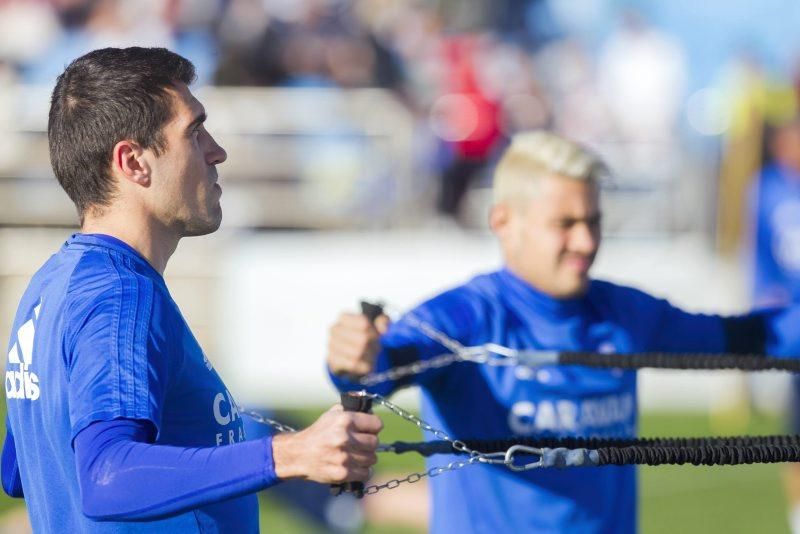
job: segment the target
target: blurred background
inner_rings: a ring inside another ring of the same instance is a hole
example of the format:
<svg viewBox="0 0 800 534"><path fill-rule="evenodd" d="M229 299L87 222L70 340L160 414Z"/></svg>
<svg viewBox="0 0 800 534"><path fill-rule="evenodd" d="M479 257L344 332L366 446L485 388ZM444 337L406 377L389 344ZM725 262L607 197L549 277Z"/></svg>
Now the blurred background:
<svg viewBox="0 0 800 534"><path fill-rule="evenodd" d="M199 75L194 90L209 112L208 128L230 155L220 170L225 222L214 236L183 240L167 271L168 284L196 335L239 402L302 424L337 400L323 369L327 328L341 309L356 309L359 298L382 299L398 312L479 272L497 268L501 258L486 224L493 164L515 131L545 127L588 145L606 160L614 174L603 186L605 240L593 274L647 290L691 310L732 313L793 300L800 291L800 7L795 0L671 0L108 0L0 0L0 337L7 339L15 308L30 276L78 225L75 210L51 174L46 134L49 95L56 77L71 60L92 49L107 46L165 46L193 60ZM800 500L800 477L776 466L642 469L642 532L789 532L790 502ZM786 416L795 388L786 375L641 371L642 435L696 435L786 432L794 429ZM411 532L425 531L425 488L421 484L366 499L364 505L301 486L266 492L262 508L262 529L279 532L340 531ZM24 504L3 498L0 531L26 532ZM382 457L379 478L422 470L420 459ZM418 439L413 426L386 414L388 438ZM399 395L398 403L414 408L414 391Z"/></svg>

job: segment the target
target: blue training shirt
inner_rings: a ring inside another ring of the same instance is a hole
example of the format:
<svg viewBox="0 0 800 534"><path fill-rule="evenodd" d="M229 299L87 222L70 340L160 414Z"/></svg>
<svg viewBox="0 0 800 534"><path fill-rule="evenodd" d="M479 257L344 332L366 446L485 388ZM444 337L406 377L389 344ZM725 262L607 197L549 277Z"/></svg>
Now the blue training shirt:
<svg viewBox="0 0 800 534"><path fill-rule="evenodd" d="M640 291L594 280L584 298L560 301L541 293L509 271L503 270L477 277L424 303L410 313L468 347L491 342L518 349L540 349L626 353L644 351L690 352L722 352L725 348L725 330L721 317L689 314ZM456 439L493 439L532 435L635 437L637 425L636 375L631 371L593 369L575 366L531 368L486 366L470 363L459 363L370 388L383 395L412 382L420 385L422 419ZM474 533L497 532L597 533L624 534L637 531L636 472L634 466L534 470L515 473L501 466L477 464L430 479L432 499L431 532L442 534L452 532ZM383 349L376 362L376 371L449 352L403 319L393 324L382 340ZM428 469L464 457L437 455L426 460ZM361 389L345 379L332 377L339 389Z"/></svg>
<svg viewBox="0 0 800 534"><path fill-rule="evenodd" d="M792 170L772 163L762 170L754 184L752 197L755 201L751 207L755 225L753 264L753 296L755 302L765 305L785 304L800 299L800 175Z"/></svg>
<svg viewBox="0 0 800 534"><path fill-rule="evenodd" d="M167 289L162 277L134 250L119 240L107 236L76 234L34 275L20 303L8 348L6 383L9 424L14 440L28 512L35 532L256 532L258 528L258 506L255 494L232 498L168 518L145 522L94 522L83 515L72 443L77 434L92 423L122 418L149 422L156 431L156 444L184 447L213 447L245 441L243 425L231 395L203 353Z"/></svg>

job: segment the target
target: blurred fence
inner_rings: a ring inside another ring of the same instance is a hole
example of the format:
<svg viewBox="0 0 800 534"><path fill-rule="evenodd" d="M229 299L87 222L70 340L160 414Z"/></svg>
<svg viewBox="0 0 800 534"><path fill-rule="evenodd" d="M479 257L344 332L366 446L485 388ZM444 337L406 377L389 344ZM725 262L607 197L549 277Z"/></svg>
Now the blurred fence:
<svg viewBox="0 0 800 534"><path fill-rule="evenodd" d="M323 402L333 397L323 369L326 327L339 310L354 305L359 297L387 298L400 310L477 272L495 267L499 259L494 240L487 233L468 235L428 222L434 213L432 195L436 181L419 161L434 141L417 118L392 93L375 89L203 88L196 92L208 111L208 129L227 150L229 159L219 168L223 186L224 231L211 237L184 240L166 272L171 290L202 345L244 400L275 405ZM606 236L647 236L647 240L606 240L595 274L646 288L697 309L731 312L744 308L743 282L738 268L721 277L720 265L706 246L685 246L685 230L694 244L714 212L708 209L710 163L694 160L683 150L651 146L634 166L634 150L610 140L597 148L617 171L615 183L603 192ZM67 236L70 230L31 227L78 227L74 208L51 174L45 129L50 88L14 86L0 89L0 228L0 250L0 337L6 338L17 302L29 278ZM672 391L680 383L686 408L710 407L714 398L733 404L718 392L738 390L739 378L700 375L651 378L643 372L643 407L676 406ZM475 186L468 198L473 226L485 227L490 183ZM337 229L351 232L250 234L252 228ZM428 226L426 231L351 233L354 229L410 229Z"/></svg>
<svg viewBox="0 0 800 534"><path fill-rule="evenodd" d="M205 105L209 116L207 127L229 154L229 159L220 169L225 198L226 225L252 227L331 228L361 226L384 226L413 216L409 207L419 196L418 188L425 188L425 182L414 182L414 120L405 107L389 92L376 89L337 90L328 89L219 88L206 86L198 91L199 98ZM74 208L53 177L49 162L46 130L50 88L13 86L0 89L0 198L0 225L25 226L54 226L75 225L77 221Z"/></svg>

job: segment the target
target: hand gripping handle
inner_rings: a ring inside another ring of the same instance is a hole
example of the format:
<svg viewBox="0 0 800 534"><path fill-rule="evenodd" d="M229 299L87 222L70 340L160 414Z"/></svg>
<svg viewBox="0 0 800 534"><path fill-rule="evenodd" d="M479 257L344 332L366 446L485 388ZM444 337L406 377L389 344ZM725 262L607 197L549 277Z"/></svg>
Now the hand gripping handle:
<svg viewBox="0 0 800 534"><path fill-rule="evenodd" d="M360 301L360 305L362 314L366 316L370 321L374 323L377 318L384 313L384 309L382 304L378 303L374 303L366 301Z"/></svg>
<svg viewBox="0 0 800 534"><path fill-rule="evenodd" d="M355 412L370 413L372 406L372 399L360 392L343 392L341 395L341 403L345 411ZM340 484L331 484L331 494L337 496L345 492L351 492L358 498L362 498L364 494L364 482L347 482Z"/></svg>
<svg viewBox="0 0 800 534"><path fill-rule="evenodd" d="M358 392L345 392L341 394L341 403L345 411L368 413L371 409L372 405L372 399ZM364 486L363 482L349 482L340 484L331 484L331 492L335 497L344 492L351 492L355 494L358 499L363 497ZM366 301L360 301L361 313L366 316L372 323L384 312L382 304L373 303Z"/></svg>

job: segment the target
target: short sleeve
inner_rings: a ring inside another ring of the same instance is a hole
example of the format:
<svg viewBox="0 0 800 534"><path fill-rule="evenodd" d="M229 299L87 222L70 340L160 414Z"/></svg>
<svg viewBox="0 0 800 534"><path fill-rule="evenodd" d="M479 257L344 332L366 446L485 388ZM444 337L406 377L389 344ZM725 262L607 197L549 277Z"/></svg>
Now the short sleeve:
<svg viewBox="0 0 800 534"><path fill-rule="evenodd" d="M154 323L154 308L158 308L159 293L154 287L153 281L137 273L113 271L106 283L89 291L77 291L71 298L72 304L68 308L67 316L71 323L66 332L64 355L67 373L70 423L73 438L84 428L95 421L107 421L120 418L147 420L159 431L165 395L169 378L169 361L167 347L157 341L161 337L153 331L165 327Z"/></svg>

